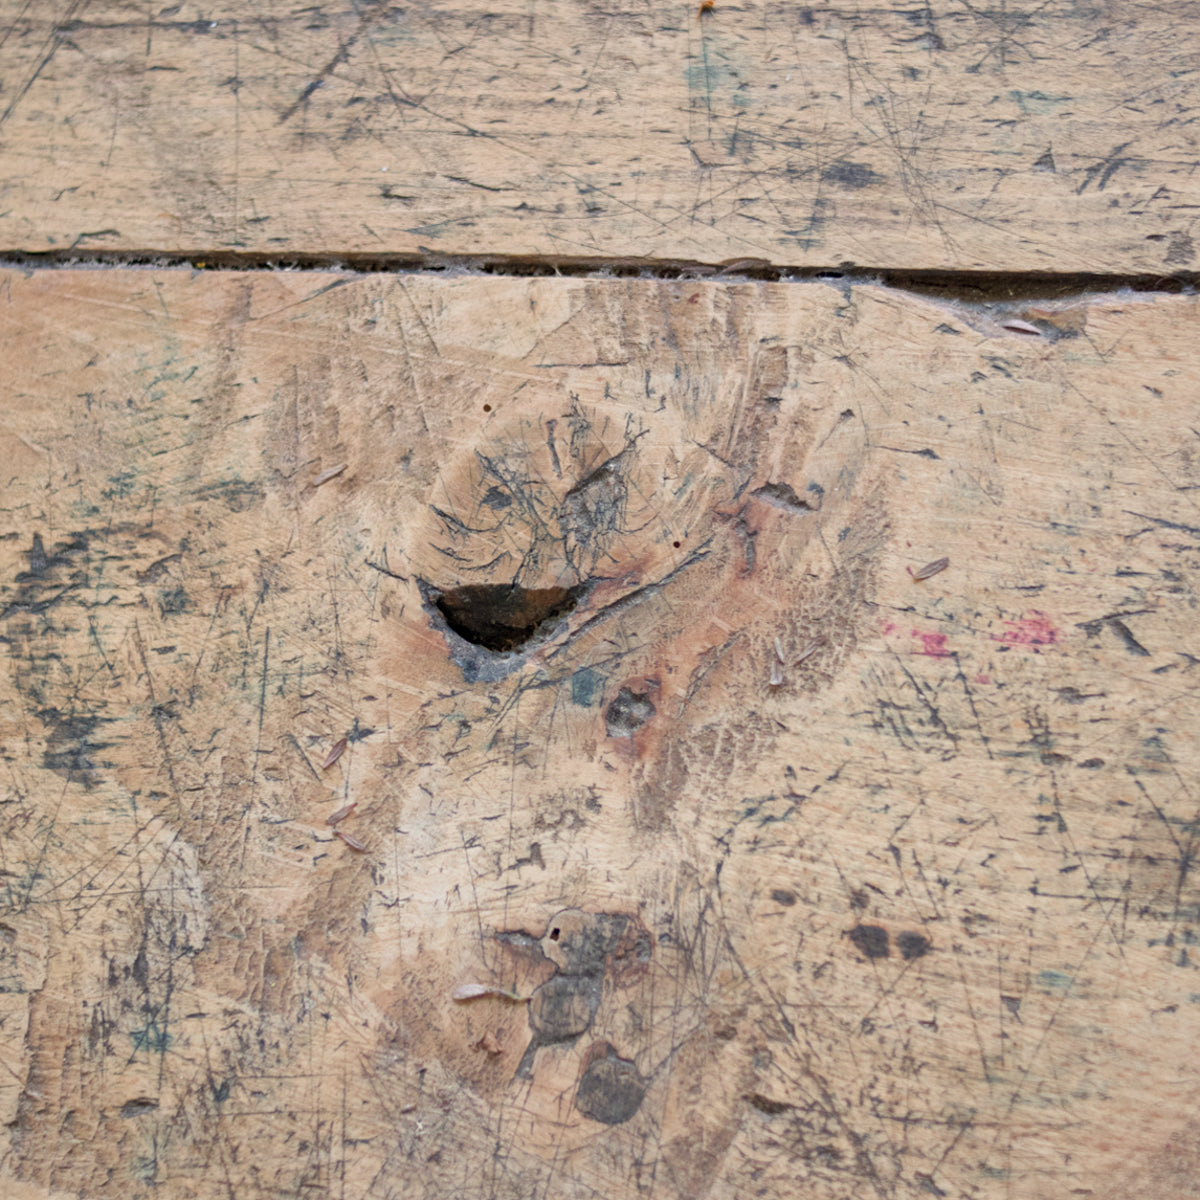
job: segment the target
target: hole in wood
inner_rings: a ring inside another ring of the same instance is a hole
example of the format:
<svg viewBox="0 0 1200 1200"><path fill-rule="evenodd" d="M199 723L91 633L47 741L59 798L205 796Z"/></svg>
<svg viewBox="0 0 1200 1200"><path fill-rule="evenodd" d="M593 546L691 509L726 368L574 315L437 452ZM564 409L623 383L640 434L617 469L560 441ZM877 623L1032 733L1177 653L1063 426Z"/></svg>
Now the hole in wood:
<svg viewBox="0 0 1200 1200"><path fill-rule="evenodd" d="M551 941L558 942L560 935L560 929L556 927L551 931L549 936Z"/></svg>
<svg viewBox="0 0 1200 1200"><path fill-rule="evenodd" d="M570 588L555 587L530 589L514 585L467 585L438 592L431 598L451 630L470 643L495 652L512 652L525 647L544 627L571 612L586 589L581 586Z"/></svg>
<svg viewBox="0 0 1200 1200"><path fill-rule="evenodd" d="M656 713L655 707L646 694L633 691L628 687L623 687L609 705L605 717L607 732L610 737L633 737Z"/></svg>

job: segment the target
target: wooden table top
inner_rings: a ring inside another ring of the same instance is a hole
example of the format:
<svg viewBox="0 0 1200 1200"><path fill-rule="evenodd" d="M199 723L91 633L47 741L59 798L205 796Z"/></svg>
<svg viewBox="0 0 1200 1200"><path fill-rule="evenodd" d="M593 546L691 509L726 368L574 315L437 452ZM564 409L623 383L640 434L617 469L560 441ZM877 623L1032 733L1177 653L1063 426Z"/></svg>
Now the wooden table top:
<svg viewBox="0 0 1200 1200"><path fill-rule="evenodd" d="M1048 3L893 7L552 3L216 7L0 1L0 448L7 466L0 505L0 755L0 1194L17 1200L362 1198L1042 1198L1200 1195L1200 954L1197 588L1200 584L1200 310L1194 291L1196 12Z"/></svg>

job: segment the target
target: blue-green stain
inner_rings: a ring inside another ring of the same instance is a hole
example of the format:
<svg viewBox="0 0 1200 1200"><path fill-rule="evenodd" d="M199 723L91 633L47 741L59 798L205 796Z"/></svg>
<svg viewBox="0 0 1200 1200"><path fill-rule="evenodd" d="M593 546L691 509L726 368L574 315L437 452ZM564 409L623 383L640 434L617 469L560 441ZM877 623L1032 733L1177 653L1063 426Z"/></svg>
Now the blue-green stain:
<svg viewBox="0 0 1200 1200"><path fill-rule="evenodd" d="M132 1161L131 1168L131 1173L145 1182L153 1184L156 1178L158 1164L156 1158L145 1156L135 1156Z"/></svg>
<svg viewBox="0 0 1200 1200"><path fill-rule="evenodd" d="M702 94L705 98L704 102L711 115L717 116L713 106L723 100L739 111L748 108L750 100L749 89L743 86L744 81L738 67L728 60L724 52L706 44L701 54L693 57L686 69L687 86L691 92Z"/></svg>
<svg viewBox="0 0 1200 1200"><path fill-rule="evenodd" d="M1054 970L1042 970L1038 976L1038 983L1044 987L1053 988L1066 988L1072 985L1073 980L1071 976L1062 972Z"/></svg>
<svg viewBox="0 0 1200 1200"><path fill-rule="evenodd" d="M1170 757L1161 738L1155 734L1143 740L1144 757L1153 761L1166 763L1171 761Z"/></svg>
<svg viewBox="0 0 1200 1200"><path fill-rule="evenodd" d="M160 1028L156 1022L152 1022L143 1028L132 1031L129 1035L136 1051L145 1050L157 1053L165 1053L173 1040L173 1036L164 1029Z"/></svg>
<svg viewBox="0 0 1200 1200"><path fill-rule="evenodd" d="M109 477L108 481L112 486L102 490L101 494L104 499L120 499L129 496L134 489L137 476L132 472L122 472Z"/></svg>
<svg viewBox="0 0 1200 1200"><path fill-rule="evenodd" d="M575 672L571 677L571 697L574 704L583 707L590 707L598 704L605 680L603 675L591 667L585 667Z"/></svg>
<svg viewBox="0 0 1200 1200"><path fill-rule="evenodd" d="M1024 92L1016 89L1009 92L1011 99L1015 101L1023 113L1029 115L1048 115L1064 104L1072 100L1073 97L1049 95L1040 91Z"/></svg>

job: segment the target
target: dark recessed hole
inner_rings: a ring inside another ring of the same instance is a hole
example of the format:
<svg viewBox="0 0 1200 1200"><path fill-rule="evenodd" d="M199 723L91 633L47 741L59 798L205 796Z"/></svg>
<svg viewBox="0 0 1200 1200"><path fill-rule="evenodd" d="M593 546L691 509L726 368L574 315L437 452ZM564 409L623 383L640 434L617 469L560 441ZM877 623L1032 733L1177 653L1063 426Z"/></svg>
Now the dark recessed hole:
<svg viewBox="0 0 1200 1200"><path fill-rule="evenodd" d="M921 957L928 953L932 946L931 940L924 935L913 932L901 932L896 939L896 943L904 960L909 960Z"/></svg>
<svg viewBox="0 0 1200 1200"><path fill-rule="evenodd" d="M620 1057L610 1043L602 1043L601 1054L594 1057L580 1078L575 1097L575 1106L585 1118L608 1125L617 1125L630 1120L638 1112L650 1082L641 1075L633 1061Z"/></svg>
<svg viewBox="0 0 1200 1200"><path fill-rule="evenodd" d="M631 737L647 723L656 713L655 707L646 694L635 692L624 686L607 708L605 718L608 737Z"/></svg>
<svg viewBox="0 0 1200 1200"><path fill-rule="evenodd" d="M754 491L752 495L774 506L795 513L804 513L817 508L819 504L819 499L798 495L790 485L782 481L769 482Z"/></svg>
<svg viewBox="0 0 1200 1200"><path fill-rule="evenodd" d="M681 541L673 541L673 547L677 549L681 547Z"/></svg>
<svg viewBox="0 0 1200 1200"><path fill-rule="evenodd" d="M567 588L554 587L533 589L501 584L497 585L469 585L432 593L431 598L450 629L468 642L496 652L511 652L522 648L546 625L570 613L586 589L582 586Z"/></svg>
<svg viewBox="0 0 1200 1200"><path fill-rule="evenodd" d="M127 1119L139 1117L154 1111L159 1107L158 1100L148 1097L138 1097L123 1104L120 1113L121 1117Z"/></svg>
<svg viewBox="0 0 1200 1200"><path fill-rule="evenodd" d="M485 404L482 406L484 413L490 413L492 410L492 406L489 404Z"/></svg>
<svg viewBox="0 0 1200 1200"><path fill-rule="evenodd" d="M889 936L887 931L882 927L874 925L858 925L848 932L850 940L861 953L869 959L889 957Z"/></svg>
<svg viewBox="0 0 1200 1200"><path fill-rule="evenodd" d="M550 932L549 936L551 941L558 942L560 935L560 929L556 927Z"/></svg>

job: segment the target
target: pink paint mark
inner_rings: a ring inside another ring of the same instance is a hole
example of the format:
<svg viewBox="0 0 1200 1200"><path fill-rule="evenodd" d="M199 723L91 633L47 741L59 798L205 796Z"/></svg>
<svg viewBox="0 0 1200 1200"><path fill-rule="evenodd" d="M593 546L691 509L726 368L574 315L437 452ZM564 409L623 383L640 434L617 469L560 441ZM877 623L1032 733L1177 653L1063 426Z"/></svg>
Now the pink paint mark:
<svg viewBox="0 0 1200 1200"><path fill-rule="evenodd" d="M882 631L885 635L889 635L897 631L900 627L895 623L889 620L885 620L882 625Z"/></svg>
<svg viewBox="0 0 1200 1200"><path fill-rule="evenodd" d="M990 677L984 674L977 674L975 677L975 683L982 685L989 685L991 682Z"/></svg>
<svg viewBox="0 0 1200 1200"><path fill-rule="evenodd" d="M1017 621L1005 621L1004 624L1009 627L1002 635L992 635L993 639L1009 645L1026 645L1035 646L1056 644L1059 639L1059 631L1044 613L1037 610L1030 610L1029 614Z"/></svg>
<svg viewBox="0 0 1200 1200"><path fill-rule="evenodd" d="M923 648L919 653L926 656L935 657L950 657L952 652L946 647L947 635L943 633L924 633L913 629L912 634L921 641Z"/></svg>

